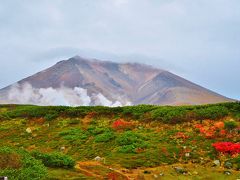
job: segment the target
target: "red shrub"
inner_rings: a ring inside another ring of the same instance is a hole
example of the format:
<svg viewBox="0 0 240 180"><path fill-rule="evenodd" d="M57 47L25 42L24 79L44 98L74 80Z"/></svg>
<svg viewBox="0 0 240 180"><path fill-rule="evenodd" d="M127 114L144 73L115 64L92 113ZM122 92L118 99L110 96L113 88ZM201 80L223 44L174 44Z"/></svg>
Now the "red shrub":
<svg viewBox="0 0 240 180"><path fill-rule="evenodd" d="M199 129L203 127L201 124L197 124L196 123L195 128Z"/></svg>
<svg viewBox="0 0 240 180"><path fill-rule="evenodd" d="M201 128L199 128L200 133L205 133L206 131L203 127Z"/></svg>
<svg viewBox="0 0 240 180"><path fill-rule="evenodd" d="M215 136L215 132L213 131L207 131L206 133L205 131L205 136L207 139L211 139L215 137L214 134Z"/></svg>
<svg viewBox="0 0 240 180"><path fill-rule="evenodd" d="M222 136L226 135L226 130L222 130L218 133Z"/></svg>
<svg viewBox="0 0 240 180"><path fill-rule="evenodd" d="M217 142L211 145L215 148L215 150L219 152L233 155L235 154L239 154L240 152L240 143L224 142Z"/></svg>
<svg viewBox="0 0 240 180"><path fill-rule="evenodd" d="M135 126L134 125L132 122L128 122L122 119L120 119L118 120L114 122L113 121L112 128L116 130L118 130L131 129Z"/></svg>

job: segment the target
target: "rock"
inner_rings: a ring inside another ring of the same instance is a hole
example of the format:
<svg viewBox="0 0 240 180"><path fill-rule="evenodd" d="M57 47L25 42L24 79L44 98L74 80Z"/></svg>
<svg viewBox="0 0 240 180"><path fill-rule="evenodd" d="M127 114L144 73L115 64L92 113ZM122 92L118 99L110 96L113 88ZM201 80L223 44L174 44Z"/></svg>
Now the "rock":
<svg viewBox="0 0 240 180"><path fill-rule="evenodd" d="M102 158L98 156L93 159L96 161L101 161L102 159Z"/></svg>
<svg viewBox="0 0 240 180"><path fill-rule="evenodd" d="M26 132L30 134L31 132L32 134L32 131L30 127L29 126L26 130Z"/></svg>
<svg viewBox="0 0 240 180"><path fill-rule="evenodd" d="M164 173L160 173L159 176L164 176Z"/></svg>
<svg viewBox="0 0 240 180"><path fill-rule="evenodd" d="M175 171L180 174L187 174L187 172L184 168L178 167L174 167Z"/></svg>
<svg viewBox="0 0 240 180"><path fill-rule="evenodd" d="M200 164L204 164L205 162L204 158L202 157L200 157Z"/></svg>
<svg viewBox="0 0 240 180"><path fill-rule="evenodd" d="M231 172L229 171L224 171L224 174L227 175L231 175Z"/></svg>
<svg viewBox="0 0 240 180"><path fill-rule="evenodd" d="M63 145L61 148L60 146L60 150L63 151L66 149Z"/></svg>
<svg viewBox="0 0 240 180"><path fill-rule="evenodd" d="M153 176L156 180L158 177L158 175L154 174Z"/></svg>
<svg viewBox="0 0 240 180"><path fill-rule="evenodd" d="M142 173L147 174L151 174L151 172L147 170L146 170Z"/></svg>
<svg viewBox="0 0 240 180"><path fill-rule="evenodd" d="M233 165L231 162L227 161L224 163L224 167L228 169L230 169L234 166Z"/></svg>
<svg viewBox="0 0 240 180"><path fill-rule="evenodd" d="M198 163L199 163L203 162L198 159L194 159L190 161L195 164Z"/></svg>
<svg viewBox="0 0 240 180"><path fill-rule="evenodd" d="M220 166L221 162L220 164L220 160L214 160L213 163L214 166Z"/></svg>

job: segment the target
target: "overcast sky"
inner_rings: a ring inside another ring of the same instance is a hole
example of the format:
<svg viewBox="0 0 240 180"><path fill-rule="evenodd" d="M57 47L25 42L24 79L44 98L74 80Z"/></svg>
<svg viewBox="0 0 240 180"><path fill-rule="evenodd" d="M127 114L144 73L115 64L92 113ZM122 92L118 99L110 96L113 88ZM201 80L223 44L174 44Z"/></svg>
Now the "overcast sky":
<svg viewBox="0 0 240 180"><path fill-rule="evenodd" d="M52 65L58 61L77 55L92 58L96 58L121 62L131 61L144 63L167 69L189 80L229 97L240 99L240 0L234 0L112 0L0 0L0 88L10 84Z"/></svg>

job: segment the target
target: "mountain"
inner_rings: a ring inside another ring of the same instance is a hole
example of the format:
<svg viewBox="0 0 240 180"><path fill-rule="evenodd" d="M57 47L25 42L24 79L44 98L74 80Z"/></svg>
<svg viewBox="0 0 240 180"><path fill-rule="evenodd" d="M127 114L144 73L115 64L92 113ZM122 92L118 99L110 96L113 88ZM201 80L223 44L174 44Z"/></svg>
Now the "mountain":
<svg viewBox="0 0 240 180"><path fill-rule="evenodd" d="M148 104L170 105L205 104L234 101L200 86L165 70L155 68L151 66L135 63L126 63L122 64L106 61L101 61L93 59L88 59L77 56L75 57L61 61L49 68L24 79L14 84L0 90L0 103L28 104L47 105L70 105L74 106L81 105L94 105L117 106L125 105Z"/></svg>

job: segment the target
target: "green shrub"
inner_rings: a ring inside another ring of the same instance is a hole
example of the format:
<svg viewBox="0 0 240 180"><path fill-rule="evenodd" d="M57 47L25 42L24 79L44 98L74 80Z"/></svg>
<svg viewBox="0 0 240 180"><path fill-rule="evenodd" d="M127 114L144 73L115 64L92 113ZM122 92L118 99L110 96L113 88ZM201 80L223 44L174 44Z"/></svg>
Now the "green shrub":
<svg viewBox="0 0 240 180"><path fill-rule="evenodd" d="M234 114L234 118L238 121L240 121L240 110L239 112ZM239 114L238 115L238 113L239 113Z"/></svg>
<svg viewBox="0 0 240 180"><path fill-rule="evenodd" d="M233 159L233 163L236 164L236 169L239 170L240 170L240 155L237 156L237 157Z"/></svg>
<svg viewBox="0 0 240 180"><path fill-rule="evenodd" d="M222 118L228 115L229 112L227 108L223 106L219 105L210 105L206 106L201 106L201 108L198 108L193 111L195 113L196 117L196 119L200 120L209 119L215 120L216 119Z"/></svg>
<svg viewBox="0 0 240 180"><path fill-rule="evenodd" d="M188 111L183 107L169 107L165 106L167 107L160 107L152 111L151 114L153 118L153 119L163 121L161 122L168 123L177 123L184 122L186 120L186 116Z"/></svg>
<svg viewBox="0 0 240 180"><path fill-rule="evenodd" d="M157 106L151 105L138 105L136 106L128 106L122 107L123 111L122 113L125 115L129 116L133 116L133 118L138 119L143 116L146 112L149 112L154 109L158 108Z"/></svg>
<svg viewBox="0 0 240 180"><path fill-rule="evenodd" d="M42 161L45 166L50 167L68 168L73 168L75 164L75 162L70 156L62 154L63 153L55 152L47 154L36 151L33 151L32 153L33 157Z"/></svg>
<svg viewBox="0 0 240 180"><path fill-rule="evenodd" d="M143 141L142 139L143 137L131 131L126 131L117 138L116 141L119 145L130 145L134 143L139 143Z"/></svg>
<svg viewBox="0 0 240 180"><path fill-rule="evenodd" d="M102 133L103 134L98 134L95 138L95 142L107 142L113 139L114 139L115 135L114 134L111 130L108 130Z"/></svg>
<svg viewBox="0 0 240 180"><path fill-rule="evenodd" d="M63 139L73 141L79 140L83 140L88 138L88 134L85 133L85 132L78 128L71 128L71 129L63 131L59 133L59 136L63 136Z"/></svg>
<svg viewBox="0 0 240 180"><path fill-rule="evenodd" d="M81 122L77 119L70 119L68 123L68 124L72 125L79 124Z"/></svg>
<svg viewBox="0 0 240 180"><path fill-rule="evenodd" d="M6 111L8 112L3 113L3 115L9 118L15 118L19 117L26 118L39 118L43 117L48 116L50 117L53 113L54 115L54 117L60 116L62 114L70 107L58 106L43 106L23 105L21 106L16 106L16 108L15 109L11 109L11 111Z"/></svg>
<svg viewBox="0 0 240 180"><path fill-rule="evenodd" d="M154 120L159 120L165 123L172 123L174 124L188 121L194 119L202 120L205 119L213 119L213 120L227 116L231 111L224 105L226 104L215 104L211 105L193 106L184 106L176 107L168 106L164 106L156 108L151 111L151 115Z"/></svg>
<svg viewBox="0 0 240 180"><path fill-rule="evenodd" d="M228 130L232 130L236 128L237 128L238 125L237 122L232 120L233 121L225 121L224 124L224 128Z"/></svg>
<svg viewBox="0 0 240 180"><path fill-rule="evenodd" d="M134 142L134 144L126 145L121 146L118 150L118 152L125 153L135 153L136 151L137 146Z"/></svg>
<svg viewBox="0 0 240 180"><path fill-rule="evenodd" d="M147 148L149 145L149 143L145 141L145 138L131 131L126 131L121 135L117 137L116 141L119 146L118 151L124 153L136 153L136 150L140 148L141 149Z"/></svg>
<svg viewBox="0 0 240 180"><path fill-rule="evenodd" d="M75 117L79 117L84 118L82 117L86 116L88 111L85 109L75 108L71 108L64 113L65 115L65 116L74 118Z"/></svg>
<svg viewBox="0 0 240 180"><path fill-rule="evenodd" d="M47 175L47 171L41 161L37 160L34 158L27 152L23 150L17 150L13 148L7 147L1 147L0 150L0 176L6 176L10 179L18 180L29 179L37 180L45 178Z"/></svg>
<svg viewBox="0 0 240 180"><path fill-rule="evenodd" d="M44 117L45 120L50 121L56 119L58 116L58 114L53 112L54 113L48 114L47 113Z"/></svg>
<svg viewBox="0 0 240 180"><path fill-rule="evenodd" d="M88 131L90 134L96 136L94 135L102 134L105 130L106 132L106 128L100 127L99 127L92 126L88 128Z"/></svg>

